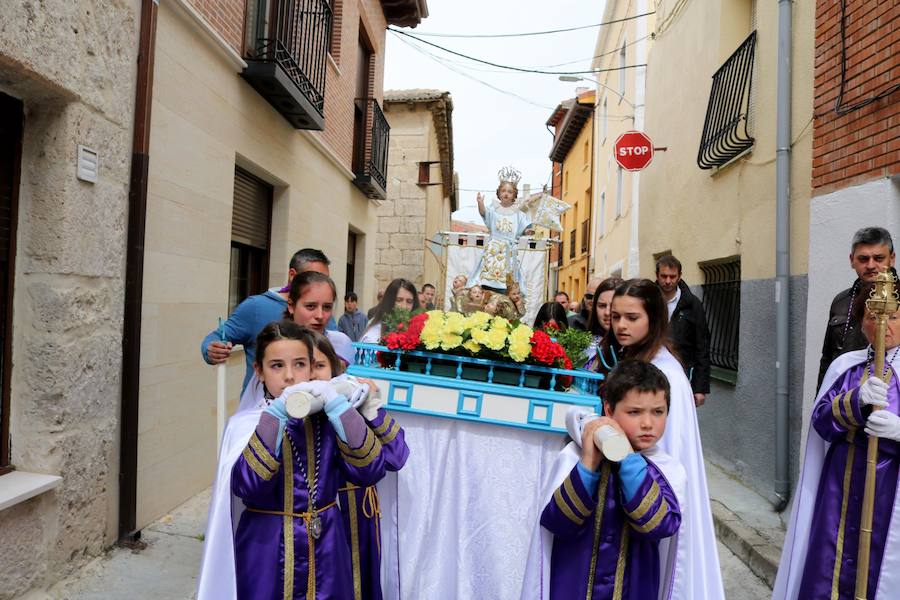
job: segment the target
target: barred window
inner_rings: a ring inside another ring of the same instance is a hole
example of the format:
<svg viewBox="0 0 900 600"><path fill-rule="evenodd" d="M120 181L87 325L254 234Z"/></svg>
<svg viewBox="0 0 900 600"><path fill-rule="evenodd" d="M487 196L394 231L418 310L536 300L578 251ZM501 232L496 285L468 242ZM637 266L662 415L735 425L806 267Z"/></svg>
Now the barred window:
<svg viewBox="0 0 900 600"><path fill-rule="evenodd" d="M738 370L739 360L738 352L739 346L740 297L741 276L740 271L740 256L703 262L698 264L704 275L703 292L703 304L710 333L710 360L712 366L734 371Z"/></svg>

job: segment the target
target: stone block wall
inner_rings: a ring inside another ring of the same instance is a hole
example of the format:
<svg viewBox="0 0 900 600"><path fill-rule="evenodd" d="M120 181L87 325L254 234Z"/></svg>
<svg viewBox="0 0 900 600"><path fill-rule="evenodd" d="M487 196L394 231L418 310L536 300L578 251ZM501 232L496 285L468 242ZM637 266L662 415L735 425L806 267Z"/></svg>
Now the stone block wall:
<svg viewBox="0 0 900 600"><path fill-rule="evenodd" d="M121 353L127 214L140 1L136 0L37 1L8 2L0 13L0 91L23 100L25 116L19 200L13 324L10 430L12 462L18 470L61 475L62 483L55 489L0 512L0 599L12 598L58 579L99 553L116 538ZM93 184L75 179L77 144L90 147L99 153L99 180Z"/></svg>

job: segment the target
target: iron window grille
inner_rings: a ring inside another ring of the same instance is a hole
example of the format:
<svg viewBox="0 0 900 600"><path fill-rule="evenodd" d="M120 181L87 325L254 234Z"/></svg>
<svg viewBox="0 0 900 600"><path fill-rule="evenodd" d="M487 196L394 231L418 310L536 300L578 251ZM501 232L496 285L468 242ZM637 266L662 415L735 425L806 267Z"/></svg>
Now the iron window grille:
<svg viewBox="0 0 900 600"><path fill-rule="evenodd" d="M354 145L358 158L355 162L355 172L356 178L353 182L371 198L385 199L386 195L387 170L390 127L376 99L372 98L360 98L355 100L363 113L363 121L365 125L359 133L359 137Z"/></svg>
<svg viewBox="0 0 900 600"><path fill-rule="evenodd" d="M740 266L740 257L732 257L724 259L704 262L699 264L705 280L702 286L704 309L710 334L710 357L711 365L734 371L738 369L739 357L740 287L741 283Z"/></svg>
<svg viewBox="0 0 900 600"><path fill-rule="evenodd" d="M710 96L697 159L698 166L702 169L709 169L722 166L753 146L755 139L750 134L748 128L748 116L750 108L756 35L755 30L748 37L713 75Z"/></svg>

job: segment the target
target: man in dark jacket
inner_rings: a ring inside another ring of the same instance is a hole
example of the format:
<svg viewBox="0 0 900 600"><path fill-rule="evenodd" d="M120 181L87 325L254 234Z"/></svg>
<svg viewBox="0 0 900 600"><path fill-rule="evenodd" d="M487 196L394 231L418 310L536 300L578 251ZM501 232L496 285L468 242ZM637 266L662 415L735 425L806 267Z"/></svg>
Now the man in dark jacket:
<svg viewBox="0 0 900 600"><path fill-rule="evenodd" d="M873 280L875 276L886 268L894 265L895 256L891 234L881 227L867 227L859 230L854 234L851 246L850 263L858 277L851 287L838 293L832 302L825 334L818 378L818 385L820 385L831 362L841 354L867 347L868 343L861 330L860 324L850 316L852 304L858 292L864 284Z"/></svg>
<svg viewBox="0 0 900 600"><path fill-rule="evenodd" d="M673 340L676 351L684 366L686 373L690 379L696 407L702 406L710 389L710 369L709 336L704 309L700 300L691 291L681 278L682 266L679 260L673 256L667 255L658 259L656 265L656 278L667 305L669 316L669 337Z"/></svg>

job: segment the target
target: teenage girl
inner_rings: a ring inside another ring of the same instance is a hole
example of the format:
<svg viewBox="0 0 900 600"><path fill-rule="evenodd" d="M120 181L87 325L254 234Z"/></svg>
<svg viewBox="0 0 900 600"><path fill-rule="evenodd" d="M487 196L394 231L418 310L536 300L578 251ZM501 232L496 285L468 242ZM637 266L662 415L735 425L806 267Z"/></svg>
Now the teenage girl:
<svg viewBox="0 0 900 600"><path fill-rule="evenodd" d="M411 311L419 308L418 295L414 284L405 279L398 278L393 280L386 288L382 298L375 310L360 341L368 343L379 343L381 336L381 326L383 318L394 309L403 309Z"/></svg>

